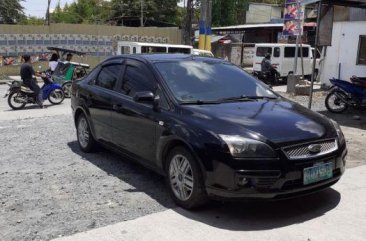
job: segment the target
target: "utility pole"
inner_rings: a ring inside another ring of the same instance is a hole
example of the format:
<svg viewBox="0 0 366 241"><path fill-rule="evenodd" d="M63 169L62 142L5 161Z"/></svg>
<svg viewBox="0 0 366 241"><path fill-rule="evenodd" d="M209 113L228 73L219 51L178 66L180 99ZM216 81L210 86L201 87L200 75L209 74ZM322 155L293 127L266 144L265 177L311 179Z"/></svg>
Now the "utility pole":
<svg viewBox="0 0 366 241"><path fill-rule="evenodd" d="M201 3L201 9L199 27L200 34L199 39L199 49L209 50L210 52L211 48L211 32L212 12L212 0L202 0Z"/></svg>
<svg viewBox="0 0 366 241"><path fill-rule="evenodd" d="M212 22L212 0L208 0L207 7L207 11L206 18L207 16L206 23L206 40L205 49L209 51L211 51L211 38L212 32L211 28Z"/></svg>
<svg viewBox="0 0 366 241"><path fill-rule="evenodd" d="M207 11L207 0L201 0L200 16L199 25L199 49L205 49L206 41L206 25L207 15L206 17Z"/></svg>
<svg viewBox="0 0 366 241"><path fill-rule="evenodd" d="M143 13L143 0L140 0L141 6L141 11L140 26L143 27L144 26Z"/></svg>
<svg viewBox="0 0 366 241"><path fill-rule="evenodd" d="M48 0L48 5L46 15L46 23L49 27L50 25L50 8L51 0Z"/></svg>
<svg viewBox="0 0 366 241"><path fill-rule="evenodd" d="M193 0L187 0L186 13L185 30L184 41L186 45L192 45L191 37L192 31L192 25L193 7Z"/></svg>

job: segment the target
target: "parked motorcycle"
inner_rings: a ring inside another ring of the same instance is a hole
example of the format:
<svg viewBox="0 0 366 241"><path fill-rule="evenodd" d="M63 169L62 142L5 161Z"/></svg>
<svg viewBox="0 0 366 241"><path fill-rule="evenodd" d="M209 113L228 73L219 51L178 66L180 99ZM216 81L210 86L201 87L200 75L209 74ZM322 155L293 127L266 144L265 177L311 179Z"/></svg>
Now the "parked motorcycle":
<svg viewBox="0 0 366 241"><path fill-rule="evenodd" d="M27 86L23 85L22 81L13 81L12 83L8 83L9 87L7 92L4 97L4 98L8 97L8 104L12 109L17 110L22 109L28 104L36 104L36 96L34 92L29 88ZM42 78L45 84L41 88L43 100L49 100L49 102L55 105L62 103L65 97L65 95L62 89L62 85L56 84L51 81L51 77L50 73L44 72L44 76Z"/></svg>
<svg viewBox="0 0 366 241"><path fill-rule="evenodd" d="M351 106L355 108L361 108L366 107L366 81L359 78L355 76L351 77L351 82L346 81L333 78L329 80L333 85L330 91L326 97L325 102L326 107L330 112L335 113L341 113L347 110L348 107Z"/></svg>

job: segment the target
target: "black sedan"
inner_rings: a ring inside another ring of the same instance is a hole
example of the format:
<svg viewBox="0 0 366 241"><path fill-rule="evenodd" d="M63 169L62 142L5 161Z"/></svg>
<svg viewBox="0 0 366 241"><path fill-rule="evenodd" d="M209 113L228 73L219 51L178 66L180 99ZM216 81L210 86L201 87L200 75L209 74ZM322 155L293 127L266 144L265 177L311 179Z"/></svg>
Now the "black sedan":
<svg viewBox="0 0 366 241"><path fill-rule="evenodd" d="M101 145L135 160L165 176L172 197L176 203L185 208L193 208L204 204L211 198L253 198L280 199L303 195L327 188L337 182L345 170L346 144L341 130L337 123L280 96L235 65L220 59L197 57L186 55L135 55L111 57L103 62L82 80L74 83L72 90L72 106L79 144L81 149L86 152L94 151L96 145Z"/></svg>

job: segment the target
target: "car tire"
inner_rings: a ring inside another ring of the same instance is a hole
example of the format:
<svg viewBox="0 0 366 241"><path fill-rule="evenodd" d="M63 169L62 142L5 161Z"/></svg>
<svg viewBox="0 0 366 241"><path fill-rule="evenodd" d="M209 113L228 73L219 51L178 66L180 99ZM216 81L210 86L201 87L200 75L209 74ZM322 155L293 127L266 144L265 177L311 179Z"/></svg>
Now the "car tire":
<svg viewBox="0 0 366 241"><path fill-rule="evenodd" d="M183 147L176 147L171 150L167 158L165 170L166 174L166 180L170 194L175 203L180 206L186 209L192 209L200 207L207 203L209 199L204 185L202 172L197 161L191 153L190 151Z"/></svg>
<svg viewBox="0 0 366 241"><path fill-rule="evenodd" d="M85 115L83 114L82 114L78 117L76 126L77 132L77 138L80 149L84 152L89 153L94 151L97 143L91 133L89 123Z"/></svg>

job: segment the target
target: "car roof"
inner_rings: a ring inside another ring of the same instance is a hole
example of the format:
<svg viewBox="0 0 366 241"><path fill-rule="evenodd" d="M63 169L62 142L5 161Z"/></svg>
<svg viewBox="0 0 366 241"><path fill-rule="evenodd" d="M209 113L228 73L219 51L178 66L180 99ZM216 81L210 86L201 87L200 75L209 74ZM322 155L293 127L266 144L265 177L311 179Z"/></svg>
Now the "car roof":
<svg viewBox="0 0 366 241"><path fill-rule="evenodd" d="M200 56L187 54L130 54L126 55L120 55L108 58L104 62L122 59L127 58L140 60L146 62L154 63L155 62L160 62L179 61L193 60L202 61L206 61L204 60L210 61L225 62L223 61L225 60L216 58Z"/></svg>

